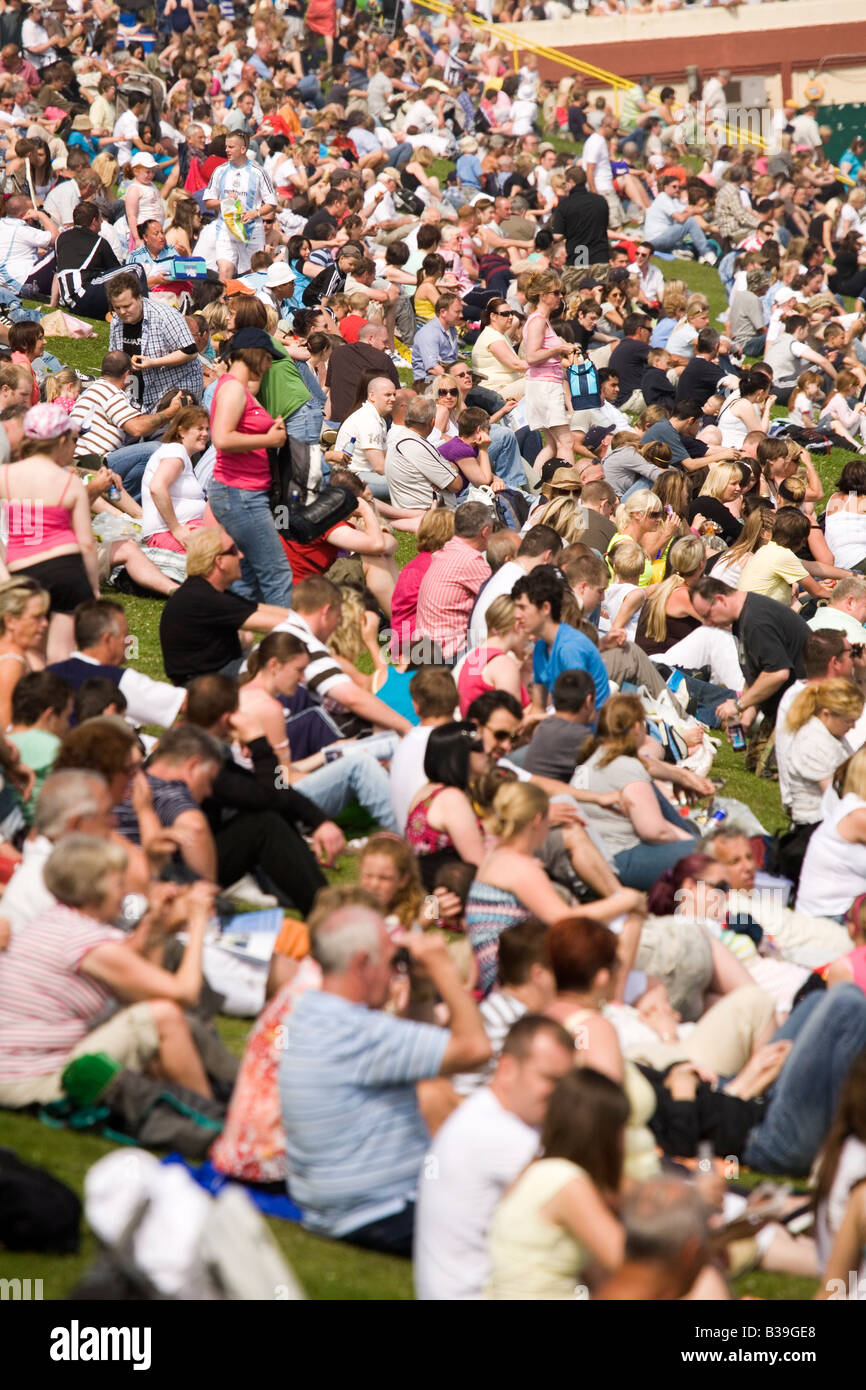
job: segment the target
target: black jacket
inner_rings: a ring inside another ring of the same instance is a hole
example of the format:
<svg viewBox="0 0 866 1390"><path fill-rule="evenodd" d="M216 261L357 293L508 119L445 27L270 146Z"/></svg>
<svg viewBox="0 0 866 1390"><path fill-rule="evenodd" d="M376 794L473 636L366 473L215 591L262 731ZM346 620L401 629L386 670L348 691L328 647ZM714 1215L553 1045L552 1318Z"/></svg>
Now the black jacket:
<svg viewBox="0 0 866 1390"><path fill-rule="evenodd" d="M592 193L584 186L575 188L567 198L559 202L554 210L551 226L554 234L565 236L568 263L589 265L609 261L610 249L608 240L609 210L606 200L600 194ZM584 248L576 263L575 252L580 248Z"/></svg>
<svg viewBox="0 0 866 1390"><path fill-rule="evenodd" d="M215 834L222 827L225 811L277 811L286 818L300 822L315 830L329 818L307 797L289 787L283 788L278 785L277 764L271 747L265 736L251 741L248 750L253 766L251 771L236 764L227 748L223 765L215 779L212 796L205 801L202 808Z"/></svg>

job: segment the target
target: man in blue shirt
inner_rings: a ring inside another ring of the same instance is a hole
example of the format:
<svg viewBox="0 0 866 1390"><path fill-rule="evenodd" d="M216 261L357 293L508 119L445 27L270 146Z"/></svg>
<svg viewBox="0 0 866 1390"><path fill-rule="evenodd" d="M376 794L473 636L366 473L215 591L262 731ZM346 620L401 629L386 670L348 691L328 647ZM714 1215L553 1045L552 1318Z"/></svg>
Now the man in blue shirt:
<svg viewBox="0 0 866 1390"><path fill-rule="evenodd" d="M460 296L447 291L441 295L435 304L435 316L417 332L412 345L411 362L414 379L418 381L429 381L432 377L444 374L448 368L456 362L459 354L457 326L462 320L463 306Z"/></svg>
<svg viewBox="0 0 866 1390"><path fill-rule="evenodd" d="M365 906L347 904L334 910L313 928L311 950L323 973L321 990L310 990L297 1001L287 1028L279 1075L279 1091L291 1173L291 1196L301 1207L307 1229L368 1248L406 1256L411 1254L416 1193L430 1139L418 1106L416 1083L480 1067L490 1059L491 1049L480 1013L449 956L444 938L438 934L404 933L399 942L390 938L381 914ZM397 946L404 946L449 1010L449 1029L404 1019L383 1012L392 992Z"/></svg>
<svg viewBox="0 0 866 1390"><path fill-rule="evenodd" d="M565 588L557 572L552 566L539 566L517 582L510 593L515 603L517 624L530 638L534 638L532 704L542 714L547 710L549 695L559 674L568 670L585 670L592 676L595 687L597 709L603 705L610 693L607 673L598 650L590 639L575 629L560 621Z"/></svg>

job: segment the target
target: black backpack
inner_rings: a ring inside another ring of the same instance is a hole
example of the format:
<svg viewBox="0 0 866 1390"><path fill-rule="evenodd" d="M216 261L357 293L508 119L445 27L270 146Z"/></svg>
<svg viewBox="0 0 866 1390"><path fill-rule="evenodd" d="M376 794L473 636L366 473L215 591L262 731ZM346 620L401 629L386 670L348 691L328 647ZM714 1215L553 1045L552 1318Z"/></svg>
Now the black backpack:
<svg viewBox="0 0 866 1390"><path fill-rule="evenodd" d="M77 1252L80 1245L81 1201L69 1187L45 1170L25 1163L12 1150L0 1149L0 1247L13 1251L29 1251L64 1254Z"/></svg>

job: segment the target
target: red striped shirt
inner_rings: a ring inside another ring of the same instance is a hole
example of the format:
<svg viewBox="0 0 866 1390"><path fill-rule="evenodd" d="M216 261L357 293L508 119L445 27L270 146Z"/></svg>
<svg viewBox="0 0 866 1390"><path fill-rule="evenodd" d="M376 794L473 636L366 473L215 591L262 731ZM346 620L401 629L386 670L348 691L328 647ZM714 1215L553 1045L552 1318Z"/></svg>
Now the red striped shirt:
<svg viewBox="0 0 866 1390"><path fill-rule="evenodd" d="M117 1000L107 986L80 971L87 954L100 945L125 939L123 933L69 907L57 904L13 937L8 949L0 954L0 1083L50 1074L61 1069L76 1046L99 1023L107 1017Z"/></svg>

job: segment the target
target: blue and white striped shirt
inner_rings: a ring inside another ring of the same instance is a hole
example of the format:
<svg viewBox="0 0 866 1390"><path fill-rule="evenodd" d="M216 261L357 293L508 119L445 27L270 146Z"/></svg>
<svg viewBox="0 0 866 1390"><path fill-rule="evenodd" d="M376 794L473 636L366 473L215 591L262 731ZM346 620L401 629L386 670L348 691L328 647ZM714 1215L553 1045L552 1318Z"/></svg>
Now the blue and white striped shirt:
<svg viewBox="0 0 866 1390"><path fill-rule="evenodd" d="M222 200L230 197L239 199L244 209L248 211L260 208L264 204L277 206L278 200L270 178L262 166L248 159L244 166L238 167L229 162L216 167L204 195L204 200Z"/></svg>
<svg viewBox="0 0 866 1390"><path fill-rule="evenodd" d="M354 1004L328 992L311 991L296 1002L286 1026L286 1049L280 1063L279 1089L289 1160L291 1195L304 1212L304 1225L315 1231L338 1238L397 1212L414 1199L429 1138L416 1101L415 1082L438 1076L450 1034L443 1028L404 1020Z"/></svg>

